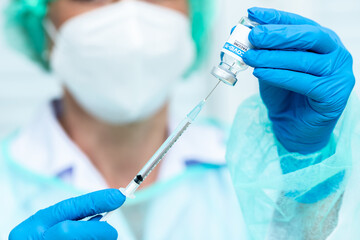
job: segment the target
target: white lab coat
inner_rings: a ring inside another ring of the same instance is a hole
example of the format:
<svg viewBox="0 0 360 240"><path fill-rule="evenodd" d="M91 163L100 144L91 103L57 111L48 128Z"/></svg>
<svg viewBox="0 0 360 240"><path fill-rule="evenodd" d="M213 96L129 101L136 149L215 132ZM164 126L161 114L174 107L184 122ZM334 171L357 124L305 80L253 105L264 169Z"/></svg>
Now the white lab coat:
<svg viewBox="0 0 360 240"><path fill-rule="evenodd" d="M148 203L142 229L143 239L155 240L184 239L240 239L245 233L239 207L225 163L224 138L220 130L210 127L193 126L174 147L168 154L160 168L158 184L148 189L138 193L138 197L124 205L135 206L144 202ZM49 104L29 126L4 141L1 146L0 166L2 170L0 179L2 196L0 202L0 208L3 215L0 221L0 239L7 239L9 231L19 223L40 209L72 196L76 196L86 192L107 188L106 182L84 153L74 144L61 127L56 118L56 104ZM119 232L119 239L131 240L137 238L120 209L109 221Z"/></svg>

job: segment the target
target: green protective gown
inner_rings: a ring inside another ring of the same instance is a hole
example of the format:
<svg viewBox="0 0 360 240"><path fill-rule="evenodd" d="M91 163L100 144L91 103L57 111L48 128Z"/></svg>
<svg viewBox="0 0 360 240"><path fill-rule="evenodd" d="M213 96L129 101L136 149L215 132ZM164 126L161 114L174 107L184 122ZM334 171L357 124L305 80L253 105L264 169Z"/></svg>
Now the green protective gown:
<svg viewBox="0 0 360 240"><path fill-rule="evenodd" d="M259 97L254 97L248 100L241 105L235 118L227 148L227 162L237 194L249 235L249 239L254 240L272 239L283 240L324 239L328 240L349 239L357 239L360 235L360 184L360 150L360 105L357 96L352 96L345 111L338 123L333 133L332 139L326 147L319 152L306 156L287 152L276 139L272 130L271 122L268 118L266 108ZM295 199L310 192L314 194L322 194L321 184L339 173L345 173L344 181L333 184L331 194L324 199L313 203L300 203ZM304 162L314 162L295 171L284 174L281 168L281 161L290 159L294 164L300 165Z"/></svg>

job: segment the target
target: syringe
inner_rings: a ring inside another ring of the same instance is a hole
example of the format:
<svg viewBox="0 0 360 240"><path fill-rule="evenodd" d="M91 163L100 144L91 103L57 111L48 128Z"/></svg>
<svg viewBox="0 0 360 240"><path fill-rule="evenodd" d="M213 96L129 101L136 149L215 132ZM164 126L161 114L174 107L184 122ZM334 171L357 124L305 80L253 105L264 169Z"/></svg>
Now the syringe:
<svg viewBox="0 0 360 240"><path fill-rule="evenodd" d="M212 94L219 84L220 80L216 85L204 100L203 100L188 113L184 120L181 121L181 122L173 132L156 152L135 177L128 185L125 189L120 189L124 195L128 198L133 198L135 192L146 178L159 163L163 159L167 153L188 128L195 120L203 108L204 105L208 99ZM111 215L114 211L104 214L100 221L106 221Z"/></svg>

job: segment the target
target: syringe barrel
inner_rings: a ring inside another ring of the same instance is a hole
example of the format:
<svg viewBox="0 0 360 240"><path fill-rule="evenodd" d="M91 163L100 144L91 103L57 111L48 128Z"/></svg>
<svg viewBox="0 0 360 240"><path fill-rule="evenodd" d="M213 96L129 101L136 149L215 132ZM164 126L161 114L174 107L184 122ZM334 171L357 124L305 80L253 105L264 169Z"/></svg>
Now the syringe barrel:
<svg viewBox="0 0 360 240"><path fill-rule="evenodd" d="M135 180L132 180L125 189L120 189L121 192L128 198L134 198L134 194L137 189L139 188L140 184L136 183Z"/></svg>
<svg viewBox="0 0 360 240"><path fill-rule="evenodd" d="M187 118L185 118L178 126L175 130L167 139L152 157L148 162L140 171L140 172L137 174L143 176L143 181L158 164L175 143L181 136L189 126L190 124L191 126L191 121Z"/></svg>

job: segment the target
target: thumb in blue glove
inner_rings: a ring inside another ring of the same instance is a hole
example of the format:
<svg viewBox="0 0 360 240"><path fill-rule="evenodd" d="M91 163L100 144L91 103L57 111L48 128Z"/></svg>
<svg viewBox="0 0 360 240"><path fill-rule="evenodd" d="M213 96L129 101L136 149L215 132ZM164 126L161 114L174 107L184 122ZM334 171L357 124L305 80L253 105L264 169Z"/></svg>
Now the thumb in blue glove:
<svg viewBox="0 0 360 240"><path fill-rule="evenodd" d="M48 208L41 210L20 224L12 230L9 236L9 240L19 240L30 239L34 240L67 239L97 239L116 240L118 235L117 231L111 226L108 223L96 221L99 218L89 221L77 221L87 217L114 210L120 207L125 202L125 196L118 190L112 189L92 193L82 196L66 200Z"/></svg>

